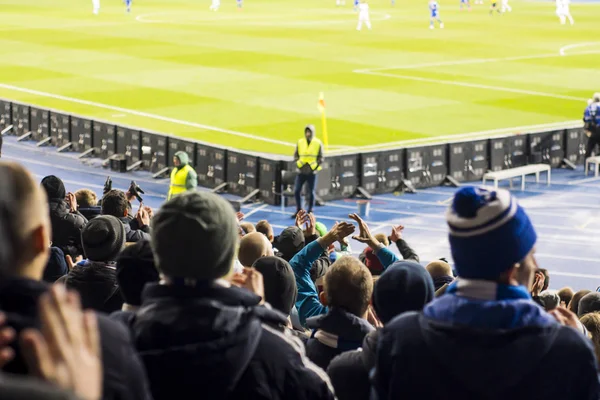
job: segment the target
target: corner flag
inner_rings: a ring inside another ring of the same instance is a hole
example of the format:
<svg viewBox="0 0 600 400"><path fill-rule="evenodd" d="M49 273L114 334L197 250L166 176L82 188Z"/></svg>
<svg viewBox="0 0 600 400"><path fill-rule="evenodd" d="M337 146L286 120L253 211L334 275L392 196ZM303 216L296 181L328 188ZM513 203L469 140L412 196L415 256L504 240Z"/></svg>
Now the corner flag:
<svg viewBox="0 0 600 400"><path fill-rule="evenodd" d="M318 108L321 114L322 122L322 130L323 140L324 146L327 151L328 147L328 140L327 123L326 119L325 106L324 93L320 91L318 103Z"/></svg>

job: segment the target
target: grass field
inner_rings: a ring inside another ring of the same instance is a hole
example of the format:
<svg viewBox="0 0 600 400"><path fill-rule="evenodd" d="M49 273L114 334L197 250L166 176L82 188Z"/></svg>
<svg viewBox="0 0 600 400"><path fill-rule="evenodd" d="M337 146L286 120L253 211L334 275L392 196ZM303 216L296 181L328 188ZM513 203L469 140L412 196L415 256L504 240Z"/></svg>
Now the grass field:
<svg viewBox="0 0 600 400"><path fill-rule="evenodd" d="M209 12L210 0L135 0L129 16L120 0L102 0L101 15L93 16L91 0L3 0L0 11L0 97L12 99L238 148L289 155L306 122L316 124L320 136L320 119L316 104L319 92L325 92L331 150L385 147L385 143L409 140L428 140L441 136L484 131L518 131L529 125L552 124L580 119L587 98L600 87L600 39L595 40L600 4L576 3L570 6L576 25L559 25L553 2L513 1L511 14L488 16L489 3L473 6L472 12L459 11L459 0L440 0L445 29L428 30L427 0L398 0L394 8L387 0L370 1L373 31L358 31L351 3L336 9L333 0L246 0L242 11L237 11L234 0L224 0L220 12Z"/></svg>

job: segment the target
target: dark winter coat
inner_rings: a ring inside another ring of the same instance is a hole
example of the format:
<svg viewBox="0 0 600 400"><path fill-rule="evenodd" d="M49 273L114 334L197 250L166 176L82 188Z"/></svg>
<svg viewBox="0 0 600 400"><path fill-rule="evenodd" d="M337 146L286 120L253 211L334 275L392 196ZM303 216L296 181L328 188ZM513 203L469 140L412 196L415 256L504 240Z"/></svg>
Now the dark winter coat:
<svg viewBox="0 0 600 400"><path fill-rule="evenodd" d="M0 374L0 399L5 400L78 400L78 398L72 393L35 378L9 374Z"/></svg>
<svg viewBox="0 0 600 400"><path fill-rule="evenodd" d="M91 207L82 207L78 208L78 210L88 221L98 216L102 215L102 210L101 206L93 206Z"/></svg>
<svg viewBox="0 0 600 400"><path fill-rule="evenodd" d="M325 370L327 369L332 359L342 353L360 348L365 336L374 329L367 321L345 311L340 309L330 308L327 314L321 315L307 319L307 327L312 330L312 334L306 345L306 351L309 358L316 364Z"/></svg>
<svg viewBox="0 0 600 400"><path fill-rule="evenodd" d="M142 306L131 321L132 335L147 370L154 400L181 400L202 398L213 399L333 399L333 393L326 374L307 360L301 343L291 335L276 327L285 322L285 316L278 312L259 306L259 298L243 289L223 287L217 284L200 287L174 286L151 284L144 289Z"/></svg>
<svg viewBox="0 0 600 400"><path fill-rule="evenodd" d="M395 399L469 399L503 400L518 399L562 400L566 399L597 400L600 392L600 386L596 361L591 341L573 328L560 325L530 300L504 301L480 301L447 294L427 305L422 313L411 312L401 315L385 326L380 335L373 378L374 387L378 400Z"/></svg>
<svg viewBox="0 0 600 400"><path fill-rule="evenodd" d="M60 248L56 247L51 247L49 260L43 273L43 279L45 282L52 283L56 282L56 280L68 274L69 272L64 253Z"/></svg>
<svg viewBox="0 0 600 400"><path fill-rule="evenodd" d="M80 212L71 213L68 205L63 199L53 199L49 201L51 227L52 225L52 242L54 246L59 247L67 256L67 254L74 258L83 254L81 238L81 232L88 221Z"/></svg>
<svg viewBox="0 0 600 400"><path fill-rule="evenodd" d="M144 240L150 240L149 226L143 226L139 229L135 229L135 230L131 228L131 220L125 217L119 219L122 221L125 227L126 238L126 242L136 242Z"/></svg>
<svg viewBox="0 0 600 400"><path fill-rule="evenodd" d="M102 350L103 372L103 400L151 400L145 372L141 363L132 345L126 328L121 324L113 321L99 313L98 322ZM47 291L49 286L45 283L26 279L12 278L3 278L0 282L0 308L7 316L7 325L13 327L17 332L30 327L39 327L40 322L38 316L38 300L40 295ZM19 350L17 340L13 344L16 354L15 359L6 365L3 370L10 373L27 374L28 370Z"/></svg>
<svg viewBox="0 0 600 400"><path fill-rule="evenodd" d="M335 390L336 396L339 400L365 400L369 399L371 386L369 378L369 374L371 370L375 365L375 361L378 338L381 330L377 330L367 334L360 349L343 353L332 360L327 370Z"/></svg>
<svg viewBox="0 0 600 400"><path fill-rule="evenodd" d="M116 311L121 310L123 304L123 300L116 279L116 270L114 265L109 265L102 263L85 261L76 265L68 274L65 281L67 288L75 290L80 294L83 308L90 308L100 312L109 313Z"/></svg>

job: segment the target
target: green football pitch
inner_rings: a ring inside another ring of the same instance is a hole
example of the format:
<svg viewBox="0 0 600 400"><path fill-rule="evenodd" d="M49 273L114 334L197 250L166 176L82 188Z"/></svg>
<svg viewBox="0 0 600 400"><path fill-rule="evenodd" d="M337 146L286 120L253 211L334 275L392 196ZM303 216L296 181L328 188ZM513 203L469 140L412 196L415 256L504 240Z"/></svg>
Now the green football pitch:
<svg viewBox="0 0 600 400"><path fill-rule="evenodd" d="M570 6L576 25L560 25L553 1L511 1L512 13L488 15L490 2L460 12L458 0L440 0L440 14L446 28L430 30L427 0L398 0L393 7L388 0L370 1L372 30L356 31L357 17L349 0L345 6L335 7L335 0L245 0L242 11L237 9L235 0L224 0L218 12L209 11L210 0L135 0L130 15L120 0L101 0L100 15L92 15L92 0L3 0L0 11L0 97L236 148L268 153L290 154L306 123L314 124L320 137L322 132L317 102L320 91L325 95L330 151L382 149L391 145L425 143L435 140L484 136L577 123L592 92L600 90L600 39L596 39L600 4L575 3Z"/></svg>

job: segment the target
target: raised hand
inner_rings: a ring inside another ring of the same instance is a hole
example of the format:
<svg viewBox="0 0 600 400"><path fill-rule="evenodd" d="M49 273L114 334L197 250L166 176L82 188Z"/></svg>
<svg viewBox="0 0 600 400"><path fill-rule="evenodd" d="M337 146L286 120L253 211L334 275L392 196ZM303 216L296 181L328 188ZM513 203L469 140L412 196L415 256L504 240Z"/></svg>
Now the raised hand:
<svg viewBox="0 0 600 400"><path fill-rule="evenodd" d="M359 229L359 234L352 237L353 239L366 244L370 247L374 249L380 244L373 236L370 231L368 226L364 220L357 214L350 214L349 217L358 223Z"/></svg>
<svg viewBox="0 0 600 400"><path fill-rule="evenodd" d="M401 239L402 239L402 233L404 229L404 226L400 225L396 226L392 226L392 229L390 237L391 241L395 243L396 242Z"/></svg>

